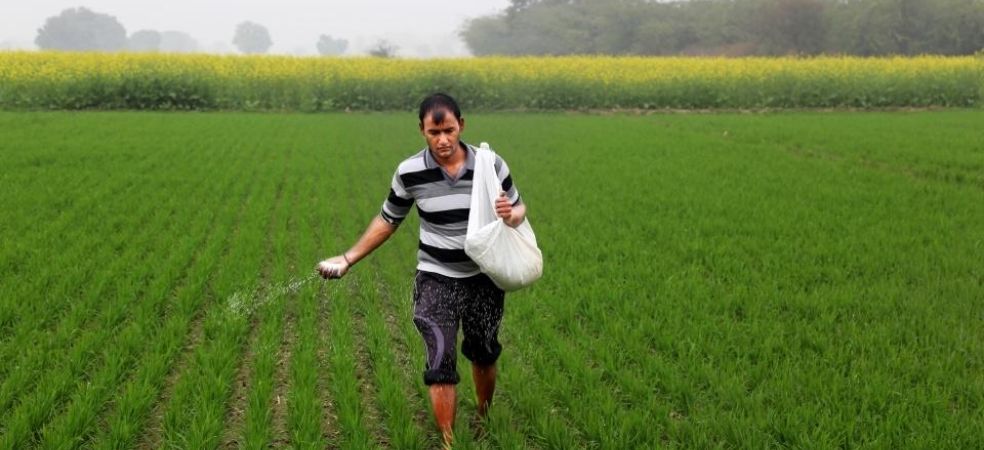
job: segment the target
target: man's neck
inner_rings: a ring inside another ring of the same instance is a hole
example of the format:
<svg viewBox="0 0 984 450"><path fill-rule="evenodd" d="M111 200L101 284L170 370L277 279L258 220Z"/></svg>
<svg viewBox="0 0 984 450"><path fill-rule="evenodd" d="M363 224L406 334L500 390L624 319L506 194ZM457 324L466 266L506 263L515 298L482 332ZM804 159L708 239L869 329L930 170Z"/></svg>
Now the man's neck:
<svg viewBox="0 0 984 450"><path fill-rule="evenodd" d="M467 148L463 142L459 141L458 149L460 150L455 152L447 158L443 159L437 156L432 150L427 148L435 162L446 170L451 169L460 168L460 164L464 163L466 159L466 154Z"/></svg>

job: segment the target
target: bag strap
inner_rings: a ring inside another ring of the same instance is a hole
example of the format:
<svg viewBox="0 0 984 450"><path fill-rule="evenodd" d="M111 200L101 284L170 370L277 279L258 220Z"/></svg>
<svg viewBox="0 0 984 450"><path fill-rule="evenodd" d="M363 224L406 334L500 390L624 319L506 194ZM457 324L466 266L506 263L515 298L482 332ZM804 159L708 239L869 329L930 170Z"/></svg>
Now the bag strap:
<svg viewBox="0 0 984 450"><path fill-rule="evenodd" d="M476 151L476 160L477 158L477 152L487 152L491 166L492 167L488 168L492 171L490 172L497 181L498 179L498 174L495 168L495 163L497 154L492 150L487 142L481 142L478 151ZM492 199L494 204L496 198L502 193L501 186L498 182L497 184L499 187L497 190L496 196Z"/></svg>

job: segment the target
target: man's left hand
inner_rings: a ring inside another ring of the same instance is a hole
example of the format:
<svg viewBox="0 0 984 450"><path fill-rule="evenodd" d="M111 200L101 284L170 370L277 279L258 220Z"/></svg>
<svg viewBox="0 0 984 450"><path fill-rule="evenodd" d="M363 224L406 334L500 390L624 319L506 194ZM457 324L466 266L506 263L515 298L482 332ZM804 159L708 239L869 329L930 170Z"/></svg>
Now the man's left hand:
<svg viewBox="0 0 984 450"><path fill-rule="evenodd" d="M504 192L496 199L495 203L497 216L503 219L507 224L511 223L513 208L511 203Z"/></svg>

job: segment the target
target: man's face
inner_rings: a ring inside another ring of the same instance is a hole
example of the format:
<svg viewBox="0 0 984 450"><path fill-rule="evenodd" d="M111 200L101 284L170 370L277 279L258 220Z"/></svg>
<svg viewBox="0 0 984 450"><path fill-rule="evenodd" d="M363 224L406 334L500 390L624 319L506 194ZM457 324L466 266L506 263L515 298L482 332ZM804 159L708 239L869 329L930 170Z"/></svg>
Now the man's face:
<svg viewBox="0 0 984 450"><path fill-rule="evenodd" d="M426 115L421 126L421 131L425 138L429 147L436 157L440 159L446 159L452 156L459 146L459 136L464 127L464 119L458 120L451 111L444 110L436 110Z"/></svg>

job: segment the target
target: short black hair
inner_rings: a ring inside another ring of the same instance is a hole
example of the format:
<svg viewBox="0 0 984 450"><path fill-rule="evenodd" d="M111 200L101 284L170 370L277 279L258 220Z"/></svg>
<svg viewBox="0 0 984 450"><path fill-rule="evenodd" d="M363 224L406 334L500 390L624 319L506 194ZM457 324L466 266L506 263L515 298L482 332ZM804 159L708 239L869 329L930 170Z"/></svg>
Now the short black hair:
<svg viewBox="0 0 984 450"><path fill-rule="evenodd" d="M445 110L453 113L456 119L461 120L461 111L456 101L449 95L442 93L435 93L425 98L420 105L419 110L419 120L422 125L427 114L433 113L433 119L435 123L443 123Z"/></svg>

